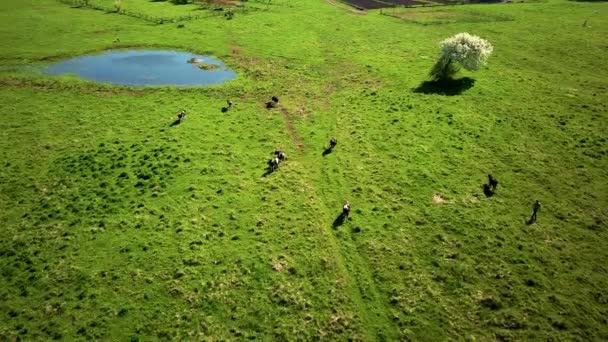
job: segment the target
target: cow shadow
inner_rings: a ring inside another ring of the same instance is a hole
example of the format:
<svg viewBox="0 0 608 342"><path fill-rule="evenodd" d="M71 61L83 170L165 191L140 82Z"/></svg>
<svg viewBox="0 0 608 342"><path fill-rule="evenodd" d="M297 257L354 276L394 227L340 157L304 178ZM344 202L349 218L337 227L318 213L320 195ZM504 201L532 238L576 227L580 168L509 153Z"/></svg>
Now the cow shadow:
<svg viewBox="0 0 608 342"><path fill-rule="evenodd" d="M457 79L448 79L429 81L425 81L421 83L418 87L414 89L414 93L434 94L450 96L458 95L469 89L474 86L475 80L468 77Z"/></svg>
<svg viewBox="0 0 608 342"><path fill-rule="evenodd" d="M228 112L229 108L227 107L222 107L221 110L222 113L224 113Z"/></svg>
<svg viewBox="0 0 608 342"><path fill-rule="evenodd" d="M181 122L182 121L178 119L176 120L169 125L169 127L172 127L180 124Z"/></svg>
<svg viewBox="0 0 608 342"><path fill-rule="evenodd" d="M333 147L329 147L325 149L322 154L323 157L327 156L327 155L332 153L333 151Z"/></svg>
<svg viewBox="0 0 608 342"><path fill-rule="evenodd" d="M343 213L342 213L337 216L332 225L332 226L334 229L339 227L345 223L347 221L348 217Z"/></svg>
<svg viewBox="0 0 608 342"><path fill-rule="evenodd" d="M275 172L276 171L276 167L275 169L271 168L273 167L267 166L264 173L263 173L262 177L266 177Z"/></svg>

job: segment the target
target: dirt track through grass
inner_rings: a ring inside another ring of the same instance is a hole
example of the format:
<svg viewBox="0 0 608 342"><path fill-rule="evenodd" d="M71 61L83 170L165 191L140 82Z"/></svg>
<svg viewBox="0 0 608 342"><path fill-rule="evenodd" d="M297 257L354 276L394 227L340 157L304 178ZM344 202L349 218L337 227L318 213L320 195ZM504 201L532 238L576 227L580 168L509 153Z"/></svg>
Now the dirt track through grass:
<svg viewBox="0 0 608 342"><path fill-rule="evenodd" d="M292 120L291 115L287 109L281 105L280 105L278 109L282 116L285 123L285 127L289 133L292 139L294 144L297 149L304 149L304 144L302 139L297 132L295 128Z"/></svg>

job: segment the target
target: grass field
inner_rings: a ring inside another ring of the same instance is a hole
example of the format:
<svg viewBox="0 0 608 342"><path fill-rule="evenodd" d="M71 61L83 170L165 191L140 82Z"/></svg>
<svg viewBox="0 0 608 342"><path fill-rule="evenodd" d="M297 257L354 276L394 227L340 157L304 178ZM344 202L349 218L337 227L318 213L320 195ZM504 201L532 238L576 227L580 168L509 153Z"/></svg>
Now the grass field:
<svg viewBox="0 0 608 342"><path fill-rule="evenodd" d="M608 4L553 0L541 3L478 5L400 10L397 18L371 11L363 16L319 0L278 0L248 4L259 9L236 14L232 21L219 16L183 22L184 28L87 8L75 8L54 0L0 1L0 271L0 341L65 340L340 340L599 341L608 339L608 172L606 132L608 125ZM239 73L237 79L219 86L133 88L102 85L68 76L48 77L40 72L47 63L90 52L129 47L158 47L213 54ZM465 87L446 93L422 85L437 56L440 40L462 31L488 39L495 48L487 66L478 72L461 72ZM123 0L124 6L158 16L179 16L195 7L166 3ZM289 160L277 171L264 177L265 164L275 149L285 150ZM487 198L481 188L490 172L500 181L496 195ZM543 203L537 225L525 225L535 199ZM341 224L337 218L346 199L352 203L351 218ZM169 126L182 107L190 113L183 125ZM281 99L281 109L266 110L263 105L274 94ZM321 155L333 135L339 140L334 153ZM234 100L234 109L222 114L226 99Z"/></svg>

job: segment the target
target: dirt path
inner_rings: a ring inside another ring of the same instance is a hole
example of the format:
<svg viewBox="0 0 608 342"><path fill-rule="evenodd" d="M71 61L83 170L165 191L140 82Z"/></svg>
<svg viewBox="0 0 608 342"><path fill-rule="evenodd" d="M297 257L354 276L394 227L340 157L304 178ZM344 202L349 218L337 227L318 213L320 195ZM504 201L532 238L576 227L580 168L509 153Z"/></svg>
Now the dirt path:
<svg viewBox="0 0 608 342"><path fill-rule="evenodd" d="M340 273L344 276L342 285L348 293L348 297L352 300L356 307L358 319L361 320L365 336L363 340L392 341L396 339L389 322L387 302L377 287L368 261L364 255L362 249L353 238L350 230L352 226L349 222L333 228L331 223L340 212L340 202L325 203L326 197L315 185L314 181L303 179L307 189L309 199L316 204L319 215L319 232L333 251ZM341 181L329 175L328 169L324 168L318 176L325 178L332 178L334 186L344 186ZM327 167L334 167L333 163ZM338 234L339 229L342 233Z"/></svg>
<svg viewBox="0 0 608 342"><path fill-rule="evenodd" d="M299 135L295 129L293 122L290 115L288 111L285 107L281 106L279 108L285 122L285 125L297 148L300 150L304 148L304 144L302 139Z"/></svg>
<svg viewBox="0 0 608 342"><path fill-rule="evenodd" d="M348 184L349 180L344 178L344 174L336 170L341 168L343 161L338 144L338 150L328 156L321 156L322 146L310 147L310 151L304 157L306 162L311 165L318 163L320 158L325 158L319 168L311 168L307 174L304 181L307 185L309 199L314 202L319 214L320 233L326 240L334 251L335 259L345 277L345 288L356 307L358 312L358 316L364 327L365 334L361 339L370 341L379 340L393 341L397 339L397 332L389 316L388 299L379 287L374 276L373 265L366 255L366 245L355 236L354 228L359 225L356 211L353 220L341 223L337 217L341 212L341 205L350 193ZM316 119L319 127L326 127L319 132L331 132L328 136L336 135L339 141L349 141L346 136L340 134L340 127L348 126L350 119L345 120L340 118L351 118L345 112L339 112L335 113L331 111ZM352 167L359 166L356 161L352 161ZM336 189L345 189L343 192Z"/></svg>
<svg viewBox="0 0 608 342"><path fill-rule="evenodd" d="M325 0L327 3L337 8L339 8L350 12L356 14L361 15L365 15L368 13L365 11L359 10L352 8L348 8L344 7L347 5L342 5L332 0Z"/></svg>

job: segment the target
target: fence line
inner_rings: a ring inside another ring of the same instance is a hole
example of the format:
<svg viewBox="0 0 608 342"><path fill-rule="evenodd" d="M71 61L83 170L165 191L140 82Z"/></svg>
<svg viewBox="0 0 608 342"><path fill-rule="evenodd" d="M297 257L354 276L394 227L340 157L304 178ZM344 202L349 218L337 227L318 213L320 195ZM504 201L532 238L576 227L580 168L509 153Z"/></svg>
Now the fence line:
<svg viewBox="0 0 608 342"><path fill-rule="evenodd" d="M124 15L140 19L146 21L158 24L182 22L208 18L216 16L221 16L227 13L233 13L238 12L244 14L254 10L259 10L255 8L230 9L229 11L218 11L212 10L211 13L203 15L192 15L173 17L158 17L138 12L121 9L105 7L92 3L86 0L56 0L62 3L77 7L84 7L97 10Z"/></svg>

